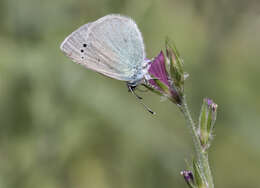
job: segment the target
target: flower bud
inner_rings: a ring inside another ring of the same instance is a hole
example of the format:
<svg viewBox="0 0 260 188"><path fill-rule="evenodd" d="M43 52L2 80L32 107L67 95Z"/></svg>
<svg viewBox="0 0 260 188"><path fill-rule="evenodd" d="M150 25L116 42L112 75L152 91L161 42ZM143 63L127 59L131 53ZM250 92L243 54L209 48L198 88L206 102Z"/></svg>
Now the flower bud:
<svg viewBox="0 0 260 188"><path fill-rule="evenodd" d="M186 170L182 171L181 170L181 174L184 178L187 184L190 188L193 188L194 186L194 177L192 171Z"/></svg>
<svg viewBox="0 0 260 188"><path fill-rule="evenodd" d="M199 123L198 134L199 134L202 147L206 150L208 148L213 137L213 130L216 118L217 110L217 104L216 104L210 99L206 99L208 98L204 99L201 109L200 115L199 118Z"/></svg>
<svg viewBox="0 0 260 188"><path fill-rule="evenodd" d="M183 70L183 66L184 64L182 59L177 49L173 43L168 39L166 39L166 44L165 42L166 50L167 60L168 60L170 67L170 75L175 86L178 92L181 97L183 96L184 88L184 83L185 77L189 74L185 74Z"/></svg>

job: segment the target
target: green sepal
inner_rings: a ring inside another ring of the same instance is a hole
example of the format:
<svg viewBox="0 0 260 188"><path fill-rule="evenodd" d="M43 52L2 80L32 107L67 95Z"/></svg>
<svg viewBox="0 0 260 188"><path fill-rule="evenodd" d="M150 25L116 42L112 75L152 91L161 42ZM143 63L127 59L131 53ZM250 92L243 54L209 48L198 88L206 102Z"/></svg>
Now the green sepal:
<svg viewBox="0 0 260 188"><path fill-rule="evenodd" d="M213 124L212 119L213 121L212 116L213 114L211 109L209 109L208 112L207 126L207 132L210 133L211 132L212 122Z"/></svg>
<svg viewBox="0 0 260 188"><path fill-rule="evenodd" d="M162 91L164 93L167 95L170 95L169 87L158 79L157 78L153 78L153 79L157 85Z"/></svg>
<svg viewBox="0 0 260 188"><path fill-rule="evenodd" d="M212 112L211 116L211 120L210 129L209 127L210 130L211 135L212 134L216 120L217 114L217 104L214 104L214 108L216 108L211 110Z"/></svg>
<svg viewBox="0 0 260 188"><path fill-rule="evenodd" d="M163 94L159 91L151 86L149 86L145 84L142 85L151 91L161 96L163 96Z"/></svg>
<svg viewBox="0 0 260 188"><path fill-rule="evenodd" d="M203 101L203 103L201 109L200 115L199 118L199 128L198 126L199 130L200 140L203 147L205 147L208 143L209 134L210 132L208 130L208 119L209 121L208 116L209 118L208 113L208 106L205 98Z"/></svg>
<svg viewBox="0 0 260 188"><path fill-rule="evenodd" d="M193 167L194 175L195 183L196 187L201 188L207 188L206 184L205 184L203 179L204 179L202 175L201 171L198 164L194 159L193 162Z"/></svg>
<svg viewBox="0 0 260 188"><path fill-rule="evenodd" d="M179 93L180 94L182 95L183 91L184 81L183 62L177 49L173 42L171 42L169 38L167 38L165 43L166 49L166 55L170 65L170 75L173 81L175 86Z"/></svg>

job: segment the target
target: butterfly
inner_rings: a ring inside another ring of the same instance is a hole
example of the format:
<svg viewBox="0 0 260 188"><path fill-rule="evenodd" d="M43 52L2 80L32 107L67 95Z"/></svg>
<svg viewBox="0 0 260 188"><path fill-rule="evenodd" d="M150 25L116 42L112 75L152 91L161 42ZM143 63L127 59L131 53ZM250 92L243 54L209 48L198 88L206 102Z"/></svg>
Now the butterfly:
<svg viewBox="0 0 260 188"><path fill-rule="evenodd" d="M150 79L150 77L148 73L149 63L146 59L144 43L143 40L142 35L135 22L130 18L119 15L112 14L103 17L93 22L88 23L80 27L65 38L60 47L63 52L76 63L84 66L87 68L112 78L126 82L128 89L139 99L143 99L134 92L136 86ZM149 112L153 113L152 111L141 102Z"/></svg>

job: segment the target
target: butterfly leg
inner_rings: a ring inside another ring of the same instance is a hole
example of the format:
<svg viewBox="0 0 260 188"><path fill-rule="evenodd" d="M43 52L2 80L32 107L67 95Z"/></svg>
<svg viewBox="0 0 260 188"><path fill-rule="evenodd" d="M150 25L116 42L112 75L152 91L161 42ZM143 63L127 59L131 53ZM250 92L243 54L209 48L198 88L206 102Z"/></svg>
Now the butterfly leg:
<svg viewBox="0 0 260 188"><path fill-rule="evenodd" d="M141 97L135 93L136 85L133 85L129 83L127 83L128 91L132 93L134 95L139 99L141 100L143 98Z"/></svg>
<svg viewBox="0 0 260 188"><path fill-rule="evenodd" d="M156 113L154 112L141 101L142 97L138 96L134 91L136 87L136 85L132 85L129 83L127 83L128 91L132 93L137 99L140 99L138 101L142 104L147 111L154 115Z"/></svg>

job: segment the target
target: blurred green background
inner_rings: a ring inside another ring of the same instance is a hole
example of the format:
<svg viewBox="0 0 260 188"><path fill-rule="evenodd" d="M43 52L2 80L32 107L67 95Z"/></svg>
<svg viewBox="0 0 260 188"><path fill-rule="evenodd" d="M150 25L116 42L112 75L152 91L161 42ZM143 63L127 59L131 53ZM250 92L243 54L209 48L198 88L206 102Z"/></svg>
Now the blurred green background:
<svg viewBox="0 0 260 188"><path fill-rule="evenodd" d="M184 60L186 71L190 74L185 87L188 100L193 111L192 116L197 117L203 97L210 97L219 105L219 109L214 141L210 151L210 161L216 187L226 188L259 187L260 154L259 137L260 129L259 122L260 102L259 98L260 60L260 1L228 0L153 0L149 1L131 0L68 0L64 1L52 0L0 0L0 177L0 188L7 188L148 188L186 187L184 180L180 175L180 171L186 168L185 159L190 159L193 155L192 142L181 113L174 105L149 92L139 94L145 98L145 102L158 114L152 117L126 89L125 83L104 77L73 63L60 51L59 46L65 37L80 26L110 13L118 13L130 16L136 21L144 37L148 58L155 57L163 47L166 35L174 40Z"/></svg>

